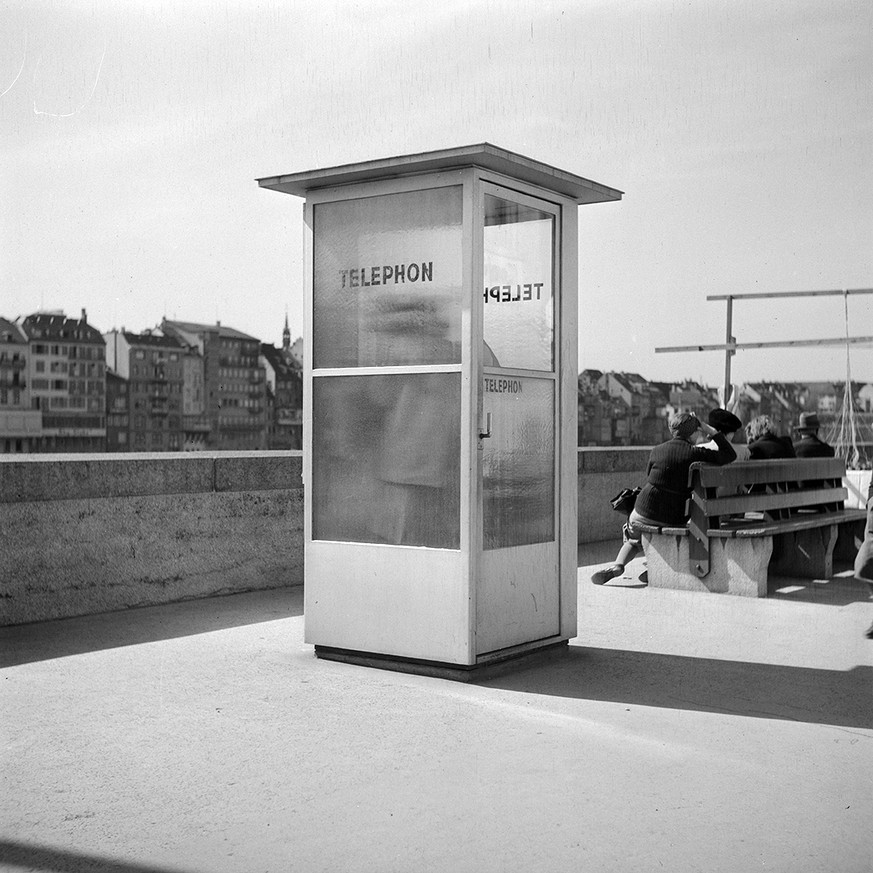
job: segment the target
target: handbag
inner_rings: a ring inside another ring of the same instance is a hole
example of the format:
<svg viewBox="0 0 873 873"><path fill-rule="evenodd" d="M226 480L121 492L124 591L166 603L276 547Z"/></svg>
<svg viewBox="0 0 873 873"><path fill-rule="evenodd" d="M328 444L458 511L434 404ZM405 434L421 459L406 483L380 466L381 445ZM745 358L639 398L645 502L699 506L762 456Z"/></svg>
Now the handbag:
<svg viewBox="0 0 873 873"><path fill-rule="evenodd" d="M609 501L613 510L625 514L629 516L635 505L637 497L641 491L640 487L630 489L626 488L621 491L613 498Z"/></svg>

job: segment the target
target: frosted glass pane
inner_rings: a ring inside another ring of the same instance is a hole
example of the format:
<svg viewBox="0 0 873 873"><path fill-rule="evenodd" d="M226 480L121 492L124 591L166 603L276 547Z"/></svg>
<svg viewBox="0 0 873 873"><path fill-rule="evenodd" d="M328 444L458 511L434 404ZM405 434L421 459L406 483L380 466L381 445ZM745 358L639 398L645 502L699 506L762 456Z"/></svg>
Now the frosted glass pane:
<svg viewBox="0 0 873 873"><path fill-rule="evenodd" d="M484 271L485 279L483 337L485 345L485 366L553 371L554 321L554 218L551 214L486 194L485 198Z"/></svg>
<svg viewBox="0 0 873 873"><path fill-rule="evenodd" d="M314 377L313 382L313 539L459 549L460 537L460 373L369 376Z"/></svg>
<svg viewBox="0 0 873 873"><path fill-rule="evenodd" d="M450 187L314 205L314 273L313 360L315 368L459 363L462 274L462 188Z"/></svg>
<svg viewBox="0 0 873 873"><path fill-rule="evenodd" d="M483 410L492 414L492 437L483 440L483 499L484 549L494 549L555 540L554 384L551 380L494 376L486 376L483 381Z"/></svg>

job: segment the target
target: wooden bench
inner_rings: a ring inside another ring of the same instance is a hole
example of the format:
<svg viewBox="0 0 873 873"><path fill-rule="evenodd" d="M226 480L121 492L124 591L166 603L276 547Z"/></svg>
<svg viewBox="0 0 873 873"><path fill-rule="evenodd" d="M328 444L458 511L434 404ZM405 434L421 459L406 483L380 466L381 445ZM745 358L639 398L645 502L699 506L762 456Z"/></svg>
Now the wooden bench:
<svg viewBox="0 0 873 873"><path fill-rule="evenodd" d="M833 575L833 559L852 561L863 533L866 510L844 508L848 493L843 484L846 463L841 459L825 458L737 462L721 467L697 463L691 465L688 482L693 491L685 510L690 517L686 527L641 526L650 586L678 588L763 597L767 595L768 575L827 579Z"/></svg>

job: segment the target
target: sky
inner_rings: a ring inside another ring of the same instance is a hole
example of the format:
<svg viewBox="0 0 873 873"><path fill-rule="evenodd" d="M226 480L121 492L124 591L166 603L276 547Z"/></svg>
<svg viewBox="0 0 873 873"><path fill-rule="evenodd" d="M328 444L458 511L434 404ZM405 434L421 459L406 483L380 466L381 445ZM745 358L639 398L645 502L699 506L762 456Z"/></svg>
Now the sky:
<svg viewBox="0 0 873 873"><path fill-rule="evenodd" d="M397 0L162 0L73 0L54 2L4 0L0 19L0 314L12 318L42 309L81 313L100 329L144 330L167 318L222 323L278 345L287 311L293 336L303 334L302 200L257 187L256 178L486 141L626 192L622 201L579 207L580 368L637 372L655 381L690 378L718 386L724 377L723 352L655 354L656 347L724 343L726 305L706 296L873 287L873 5L867 0L688 2L612 0ZM734 303L733 332L739 343L873 335L873 294ZM846 379L847 353L844 346L738 352L732 363L733 381ZM847 358L852 378L873 382L873 345L855 345Z"/></svg>

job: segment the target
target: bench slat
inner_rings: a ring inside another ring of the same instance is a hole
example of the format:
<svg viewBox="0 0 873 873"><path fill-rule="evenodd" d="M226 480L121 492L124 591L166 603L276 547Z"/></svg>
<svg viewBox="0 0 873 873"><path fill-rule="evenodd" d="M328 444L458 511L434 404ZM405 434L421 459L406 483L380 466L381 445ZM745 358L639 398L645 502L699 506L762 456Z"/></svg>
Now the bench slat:
<svg viewBox="0 0 873 873"><path fill-rule="evenodd" d="M691 475L696 475L698 480L703 487L736 487L748 485L823 479L842 479L845 473L845 464L842 459L832 458L808 458L804 459L785 459L736 462L722 466L696 463L691 466Z"/></svg>
<svg viewBox="0 0 873 873"><path fill-rule="evenodd" d="M849 495L845 487L823 488L783 492L778 494L748 494L709 498L703 498L696 492L692 492L692 499L708 518L751 511L766 512L772 510L796 508L824 504L843 504Z"/></svg>
<svg viewBox="0 0 873 873"><path fill-rule="evenodd" d="M766 536L771 536L803 530L808 530L826 526L857 522L863 522L866 518L866 510L843 510L839 512L811 516L807 518L795 518L783 521L769 522L754 521L745 529L740 522L736 527L711 529L707 532L710 537L721 538L750 538Z"/></svg>

